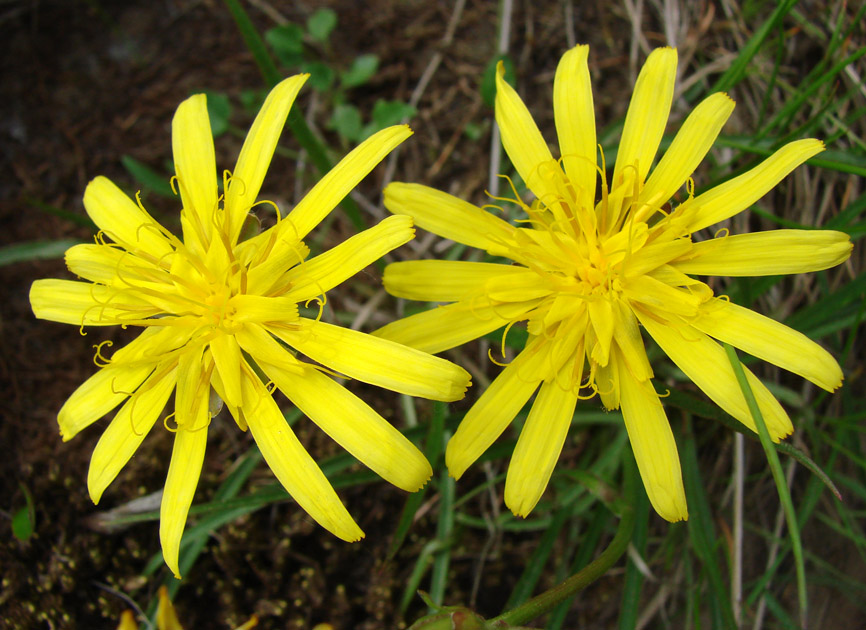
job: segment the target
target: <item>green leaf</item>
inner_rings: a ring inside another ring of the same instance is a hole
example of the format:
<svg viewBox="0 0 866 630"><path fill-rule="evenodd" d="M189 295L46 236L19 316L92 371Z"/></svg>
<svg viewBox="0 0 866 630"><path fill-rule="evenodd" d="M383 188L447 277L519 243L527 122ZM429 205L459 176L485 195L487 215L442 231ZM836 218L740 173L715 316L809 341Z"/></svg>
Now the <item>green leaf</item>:
<svg viewBox="0 0 866 630"><path fill-rule="evenodd" d="M325 42L337 24L337 15L333 10L326 8L320 8L313 13L307 20L307 29L312 38L320 42Z"/></svg>
<svg viewBox="0 0 866 630"><path fill-rule="evenodd" d="M0 267L20 262L61 258L67 249L81 242L77 240L66 239L51 241L32 241L13 244L0 248Z"/></svg>
<svg viewBox="0 0 866 630"><path fill-rule="evenodd" d="M379 60L377 56L373 54L364 54L356 58L349 69L343 72L341 78L341 83L344 88L352 88L364 84L374 75L378 68Z"/></svg>
<svg viewBox="0 0 866 630"><path fill-rule="evenodd" d="M320 91L324 91L328 89L333 85L335 78L335 72L330 66L322 62L316 61L311 62L306 62L302 64L302 70L310 74L309 84L315 89Z"/></svg>
<svg viewBox="0 0 866 630"><path fill-rule="evenodd" d="M493 107L495 102L496 88L495 76L498 63L502 61L505 68L505 79L511 86L516 86L516 76L514 64L510 57L506 53L495 57L489 62L484 71L480 88L482 99L487 106Z"/></svg>
<svg viewBox="0 0 866 630"><path fill-rule="evenodd" d="M271 47L280 62L285 66L289 68L298 66L303 60L303 42L304 30L299 26L292 23L288 23L272 28L265 32L264 38Z"/></svg>
<svg viewBox="0 0 866 630"><path fill-rule="evenodd" d="M228 130L229 122L232 111L232 107L227 95L219 92L205 91L207 99L207 108L211 126L212 133L215 138L223 134Z"/></svg>
<svg viewBox="0 0 866 630"><path fill-rule="evenodd" d="M174 198L175 196L170 184L168 177L156 171L143 163L128 155L121 156L121 163L130 175L145 188L163 197Z"/></svg>
<svg viewBox="0 0 866 630"><path fill-rule="evenodd" d="M26 503L26 505L18 510L13 516L11 525L13 534L20 542L25 543L32 537L35 529L35 510L31 493L24 485L19 482L19 487L24 495Z"/></svg>
<svg viewBox="0 0 866 630"><path fill-rule="evenodd" d="M331 127L341 136L345 139L351 141L358 141L362 133L362 122L359 110L353 105L342 104L335 107L330 123Z"/></svg>
<svg viewBox="0 0 866 630"><path fill-rule="evenodd" d="M407 103L400 101L388 101L380 99L375 102L372 114L372 117L379 130L394 125L399 124L406 118L410 118L417 113L417 109Z"/></svg>

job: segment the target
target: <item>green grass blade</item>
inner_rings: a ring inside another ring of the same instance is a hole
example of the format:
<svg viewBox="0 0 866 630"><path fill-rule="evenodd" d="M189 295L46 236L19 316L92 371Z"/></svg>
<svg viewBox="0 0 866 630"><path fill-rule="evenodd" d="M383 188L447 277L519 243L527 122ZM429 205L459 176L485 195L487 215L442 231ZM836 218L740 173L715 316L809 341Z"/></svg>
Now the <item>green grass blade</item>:
<svg viewBox="0 0 866 630"><path fill-rule="evenodd" d="M82 242L74 239L62 239L53 241L34 241L17 243L0 248L0 267L10 265L15 263L62 258L67 249Z"/></svg>
<svg viewBox="0 0 866 630"><path fill-rule="evenodd" d="M802 627L806 628L808 605L802 544L800 538L799 527L790 494L782 467L762 415L738 357L735 349L728 344L723 344L751 413L758 429L758 433L770 467L784 511L795 560L800 618Z"/></svg>

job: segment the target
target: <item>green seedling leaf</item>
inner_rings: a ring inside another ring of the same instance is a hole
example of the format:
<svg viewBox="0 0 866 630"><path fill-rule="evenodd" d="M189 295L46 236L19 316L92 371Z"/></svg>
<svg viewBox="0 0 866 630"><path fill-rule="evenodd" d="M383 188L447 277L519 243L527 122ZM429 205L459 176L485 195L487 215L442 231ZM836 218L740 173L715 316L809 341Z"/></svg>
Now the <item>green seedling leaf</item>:
<svg viewBox="0 0 866 630"><path fill-rule="evenodd" d="M161 196L174 199L175 195L169 182L169 177L158 172L143 163L128 155L124 155L121 159L121 163L130 175L145 188Z"/></svg>
<svg viewBox="0 0 866 630"><path fill-rule="evenodd" d="M379 60L377 56L373 54L364 54L355 59L349 69L343 72L341 78L341 83L344 88L352 88L364 84L374 75L378 68Z"/></svg>
<svg viewBox="0 0 866 630"><path fill-rule="evenodd" d="M20 262L61 258L67 249L81 242L77 240L64 239L53 241L35 241L18 243L0 248L0 267L15 263Z"/></svg>
<svg viewBox="0 0 866 630"><path fill-rule="evenodd" d="M239 100L243 108L248 114L255 115L261 108L267 94L267 90L259 89L251 89L240 92L239 96Z"/></svg>
<svg viewBox="0 0 866 630"><path fill-rule="evenodd" d="M484 71L480 89L482 98L485 104L490 107L494 106L496 93L495 74L499 61L503 62L505 69L505 79L511 86L516 86L516 75L513 60L507 55L497 55L488 64Z"/></svg>
<svg viewBox="0 0 866 630"><path fill-rule="evenodd" d="M317 41L324 43L328 38L330 34L336 26L337 22L337 15L333 10L326 8L320 8L313 13L307 20L307 29L311 37Z"/></svg>
<svg viewBox="0 0 866 630"><path fill-rule="evenodd" d="M302 70L310 74L309 84L316 90L323 91L327 90L333 85L335 78L335 72L330 66L322 62L314 61L312 62L306 62L302 64Z"/></svg>
<svg viewBox="0 0 866 630"><path fill-rule="evenodd" d="M18 510L13 516L12 521L12 532L16 539L23 543L28 542L35 530L35 510L31 493L24 485L19 482L19 486L25 498L26 505Z"/></svg>
<svg viewBox="0 0 866 630"><path fill-rule="evenodd" d="M411 118L417 113L417 109L407 103L400 101L387 101L380 99L375 103L371 117L378 128L377 130L401 123L405 119Z"/></svg>
<svg viewBox="0 0 866 630"><path fill-rule="evenodd" d="M349 141L358 141L362 134L362 122L360 113L357 108L351 105L342 104L335 107L330 123L332 127L340 136Z"/></svg>
<svg viewBox="0 0 866 630"><path fill-rule="evenodd" d="M304 31L300 26L292 23L289 23L272 28L265 32L264 38L271 47L281 64L289 68L298 66L303 60L303 41Z"/></svg>
<svg viewBox="0 0 866 630"><path fill-rule="evenodd" d="M229 122L232 111L232 107L227 95L217 92L205 91L207 99L207 108L211 126L212 133L215 138L223 134L228 130Z"/></svg>

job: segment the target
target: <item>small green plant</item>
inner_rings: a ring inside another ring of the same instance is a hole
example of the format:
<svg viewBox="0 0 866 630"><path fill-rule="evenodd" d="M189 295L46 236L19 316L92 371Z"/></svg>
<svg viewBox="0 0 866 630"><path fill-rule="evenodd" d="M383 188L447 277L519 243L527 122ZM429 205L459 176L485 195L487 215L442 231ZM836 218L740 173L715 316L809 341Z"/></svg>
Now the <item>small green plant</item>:
<svg viewBox="0 0 866 630"><path fill-rule="evenodd" d="M408 119L416 113L416 108L402 101L378 99L374 105L370 120L366 124L359 108L348 102L348 91L368 83L378 70L379 60L375 54L362 54L352 60L349 66L335 71L334 64L324 60L331 56L330 36L339 21L337 15L332 9L320 8L307 19L305 28L295 23L286 23L268 30L264 37L282 66L288 71L302 71L310 74L309 85L326 96L331 106L332 114L328 122L328 128L334 130L340 137L344 144L360 142L380 130Z"/></svg>

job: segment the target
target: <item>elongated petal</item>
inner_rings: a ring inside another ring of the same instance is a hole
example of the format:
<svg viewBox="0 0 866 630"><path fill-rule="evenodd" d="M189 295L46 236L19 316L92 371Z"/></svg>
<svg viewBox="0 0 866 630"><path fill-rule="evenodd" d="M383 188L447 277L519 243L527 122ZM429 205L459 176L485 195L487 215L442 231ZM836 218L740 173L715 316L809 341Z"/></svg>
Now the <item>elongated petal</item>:
<svg viewBox="0 0 866 630"><path fill-rule="evenodd" d="M298 375L304 375L307 369L307 365L297 360L292 352L276 340L263 326L255 325L247 325L236 333L236 338L242 349L253 357L257 363L266 363L279 366L284 371L291 371Z"/></svg>
<svg viewBox="0 0 866 630"><path fill-rule="evenodd" d="M212 217L217 204L217 194L216 165L212 132L207 107L207 97L203 94L197 94L182 102L177 109L172 122L172 147L178 186L186 219L184 223L184 244L200 253L206 250L212 231Z"/></svg>
<svg viewBox="0 0 866 630"><path fill-rule="evenodd" d="M257 377L245 372L243 381L243 393L245 401L255 411L245 415L249 428L265 460L277 478L287 491L315 521L339 538L351 542L359 540L364 534L349 514L329 482L316 463L300 443L271 396ZM270 373L277 376L279 371L269 368Z"/></svg>
<svg viewBox="0 0 866 630"><path fill-rule="evenodd" d="M410 441L359 398L329 377L310 366L301 377L271 366L265 366L266 373L300 410L341 446L388 482L408 492L413 492L421 488L432 475L432 468L422 453Z"/></svg>
<svg viewBox="0 0 866 630"><path fill-rule="evenodd" d="M450 401L461 399L470 383L470 375L462 368L448 361L400 344L357 331L318 321L301 318L298 323L298 331L284 331L274 328L274 333L288 344L319 363L353 378L398 392L435 400Z"/></svg>
<svg viewBox="0 0 866 630"><path fill-rule="evenodd" d="M682 186L691 175L711 148L723 126L733 111L734 103L725 93L716 93L703 100L690 114L674 138L671 144L648 179L638 201L639 209L635 217L636 221L645 220L670 199Z"/></svg>
<svg viewBox="0 0 866 630"><path fill-rule="evenodd" d="M217 334L211 342L210 347L216 369L219 373L224 392L225 400L232 406L239 407L243 405L241 389L241 366L242 360L240 348L234 336L225 334Z"/></svg>
<svg viewBox="0 0 866 630"><path fill-rule="evenodd" d="M618 149L612 182L612 188L619 187L626 177L643 184L656 154L669 117L676 77L677 53L674 48L657 48L649 55L638 76L625 120L621 141Z"/></svg>
<svg viewBox="0 0 866 630"><path fill-rule="evenodd" d="M156 363L148 365L128 366L121 365L104 367L81 384L66 401L58 413L58 421L63 442L70 440L79 432L109 412L130 396L152 371Z"/></svg>
<svg viewBox="0 0 866 630"><path fill-rule="evenodd" d="M506 282L509 278L526 270L520 267L502 264L443 260L417 260L390 264L386 267L383 279L386 290L393 296L422 301L446 302L455 301L481 294L487 282L500 277Z"/></svg>
<svg viewBox="0 0 866 630"><path fill-rule="evenodd" d="M535 506L546 488L567 436L577 399L576 392L562 388L555 382L544 382L540 389L521 432L508 469L505 488L505 503L517 516L526 517Z"/></svg>
<svg viewBox="0 0 866 630"><path fill-rule="evenodd" d="M693 232L731 217L746 209L772 189L795 168L810 158L824 150L824 143L815 139L805 139L788 143L756 167L684 203L698 209L688 231Z"/></svg>
<svg viewBox="0 0 866 630"><path fill-rule="evenodd" d="M104 491L130 459L151 429L165 407L176 381L175 370L160 367L138 392L133 395L119 411L101 437L93 452L88 473L87 483L90 496L94 503L98 503Z"/></svg>
<svg viewBox="0 0 866 630"><path fill-rule="evenodd" d="M620 399L622 412L632 449L649 499L657 513L671 523L688 519L688 513L676 443L659 398L650 381L638 382L622 362L617 360L621 392Z"/></svg>
<svg viewBox="0 0 866 630"><path fill-rule="evenodd" d="M145 266L155 272L156 268L138 257L118 248L90 243L74 245L65 252L64 257L67 266L74 274L89 281L104 284L129 285L122 279L127 277L127 269L131 263L135 266Z"/></svg>
<svg viewBox="0 0 866 630"><path fill-rule="evenodd" d="M287 295L298 302L304 302L333 288L374 262L387 253L412 239L414 235L411 218L403 216L393 216L385 219L375 226L359 233L324 253L296 266L281 277L278 284L292 287Z"/></svg>
<svg viewBox="0 0 866 630"><path fill-rule="evenodd" d="M128 292L120 292L116 289L91 283L57 279L40 279L32 283L29 297L32 309L36 318L79 326L105 326L122 324L153 315L159 312L151 304Z"/></svg>
<svg viewBox="0 0 866 630"><path fill-rule="evenodd" d="M302 74L285 79L271 90L252 125L241 150L236 166L226 192L225 205L231 244L236 242L245 218L251 207L256 201L289 112L300 89L310 75Z"/></svg>
<svg viewBox="0 0 866 630"><path fill-rule="evenodd" d="M207 400L203 399L197 410L194 424L202 426L196 430L180 429L176 434L160 509L160 538L164 560L177 579L181 578L178 564L180 541L201 471L207 442L207 427L206 420L208 411Z"/></svg>
<svg viewBox="0 0 866 630"><path fill-rule="evenodd" d="M502 243L512 235L514 228L505 221L478 207L454 196L423 185L396 182L388 185L384 192L384 205L391 213L409 215L414 219L415 225L445 238L492 252L503 250Z"/></svg>
<svg viewBox="0 0 866 630"><path fill-rule="evenodd" d="M727 356L722 347L696 328L684 324L662 323L639 309L635 311L640 321L662 349L687 376L717 404L724 410L754 431L756 427ZM773 395L748 369L744 368L748 380L773 440L777 442L792 432L793 427L787 414Z"/></svg>
<svg viewBox="0 0 866 630"><path fill-rule="evenodd" d="M612 309L616 319L613 333L613 337L619 350L620 357L635 379L639 382L644 382L653 376L653 372L646 354L645 348L636 317L630 308L621 300L612 300Z"/></svg>
<svg viewBox="0 0 866 630"><path fill-rule="evenodd" d="M436 308L398 320L375 331L371 334L420 350L434 354L470 341L502 327L525 314L536 305L537 301L522 302L517 304L493 305L486 299L481 298L477 300L468 300Z"/></svg>
<svg viewBox="0 0 866 630"><path fill-rule="evenodd" d="M495 117L501 131L503 146L520 176L536 197L550 204L557 196L556 182L561 179L561 169L554 160L546 143L527 108L514 89L504 79L504 65L500 61L496 73Z"/></svg>
<svg viewBox="0 0 866 630"><path fill-rule="evenodd" d="M588 63L589 46L579 45L566 52L558 64L554 80L553 99L555 121L563 165L572 185L579 189L577 202L580 206L592 208L594 204L597 176L597 146L593 100Z"/></svg>
<svg viewBox="0 0 866 630"><path fill-rule="evenodd" d="M359 182L365 177L395 148L414 133L407 125L397 125L381 130L363 142L346 156L314 186L288 216L298 238L303 238L326 217Z"/></svg>
<svg viewBox="0 0 866 630"><path fill-rule="evenodd" d="M107 236L130 251L140 250L158 259L172 252L173 248L168 240L163 234L165 230L148 214L106 177L99 176L92 180L86 188L83 201L88 215Z"/></svg>
<svg viewBox="0 0 866 630"><path fill-rule="evenodd" d="M835 359L819 345L801 333L751 310L721 299L714 299L711 303L703 305L697 318L690 321L692 326L713 337L743 350L748 353L799 375L831 392L841 386L843 377L842 371Z"/></svg>
<svg viewBox="0 0 866 630"><path fill-rule="evenodd" d="M203 346L199 345L191 347L180 354L178 361L177 383L175 399L175 423L185 431L197 430L200 426L202 400L206 403L209 399L209 383L203 363Z"/></svg>
<svg viewBox="0 0 866 630"><path fill-rule="evenodd" d="M467 413L446 447L446 462L450 475L458 480L470 465L477 460L502 433L539 386L541 379L539 372L547 359L547 351L540 343L526 348L499 374Z"/></svg>
<svg viewBox="0 0 866 630"><path fill-rule="evenodd" d="M850 238L846 233L828 230L805 230L780 229L769 231L726 236L696 243L688 255L688 259L672 262L672 266L684 273L698 275L727 276L758 276L803 273L827 269L837 265L848 259L853 248Z"/></svg>

